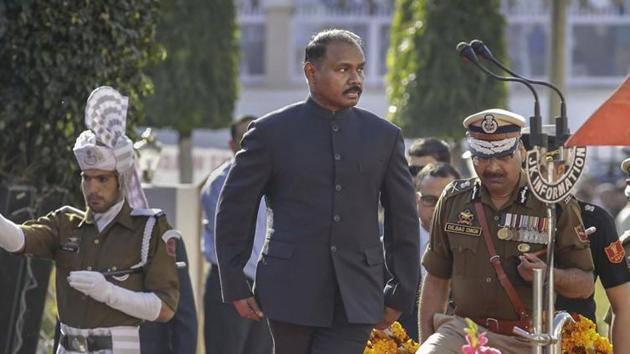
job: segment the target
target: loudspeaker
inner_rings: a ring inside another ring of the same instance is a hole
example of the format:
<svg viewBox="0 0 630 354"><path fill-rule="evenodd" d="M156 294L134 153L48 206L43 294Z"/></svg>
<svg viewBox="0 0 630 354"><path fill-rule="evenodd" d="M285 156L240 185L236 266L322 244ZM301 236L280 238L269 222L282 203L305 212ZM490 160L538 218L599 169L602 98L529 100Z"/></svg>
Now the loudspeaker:
<svg viewBox="0 0 630 354"><path fill-rule="evenodd" d="M51 267L52 261L13 255L0 249L0 354L32 354L36 352ZM34 217L34 203L36 191L33 187L25 186L11 186L1 185L0 190L0 212L6 217L16 223L21 223Z"/></svg>

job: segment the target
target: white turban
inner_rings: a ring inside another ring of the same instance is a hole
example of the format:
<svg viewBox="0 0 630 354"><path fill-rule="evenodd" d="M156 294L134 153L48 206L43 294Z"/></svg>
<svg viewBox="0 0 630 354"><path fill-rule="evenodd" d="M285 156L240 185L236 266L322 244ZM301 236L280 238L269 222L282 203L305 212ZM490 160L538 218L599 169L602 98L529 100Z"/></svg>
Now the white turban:
<svg viewBox="0 0 630 354"><path fill-rule="evenodd" d="M133 150L133 143L125 134L128 99L112 88L105 85L94 90L88 98L85 111L85 121L89 130L83 131L77 139L74 146L73 151L81 169L85 170L96 169L117 172L120 185L124 195L132 208L148 208L148 204L140 183L139 177L135 168L135 154Z"/></svg>

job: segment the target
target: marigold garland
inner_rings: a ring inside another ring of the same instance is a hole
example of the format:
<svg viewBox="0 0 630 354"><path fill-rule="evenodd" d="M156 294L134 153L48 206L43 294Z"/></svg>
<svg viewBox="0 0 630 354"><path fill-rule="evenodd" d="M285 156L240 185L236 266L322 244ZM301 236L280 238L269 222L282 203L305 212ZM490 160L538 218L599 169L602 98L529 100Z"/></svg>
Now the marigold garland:
<svg viewBox="0 0 630 354"><path fill-rule="evenodd" d="M574 323L567 323L562 330L562 352L568 354L578 353L593 354L612 354L613 350L613 346L606 337L602 337L597 333L595 324L590 319L578 314L571 314L575 321Z"/></svg>
<svg viewBox="0 0 630 354"><path fill-rule="evenodd" d="M400 323L396 321L388 328L382 331L376 329L372 330L370 337L364 350L363 354L414 354L419 347L419 344L412 340L408 335Z"/></svg>

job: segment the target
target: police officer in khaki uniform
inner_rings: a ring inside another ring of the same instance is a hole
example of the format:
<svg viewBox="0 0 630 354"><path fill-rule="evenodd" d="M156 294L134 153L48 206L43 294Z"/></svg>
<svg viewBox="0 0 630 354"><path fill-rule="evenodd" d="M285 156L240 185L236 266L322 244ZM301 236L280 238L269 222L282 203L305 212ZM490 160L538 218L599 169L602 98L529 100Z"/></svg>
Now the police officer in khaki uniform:
<svg viewBox="0 0 630 354"><path fill-rule="evenodd" d="M178 303L178 281L174 259L167 250L166 240L180 235L169 226L163 214L159 210L148 209L135 169L132 142L124 135L127 99L111 87L101 87L91 93L85 112L88 129L77 138L73 151L82 170L81 188L88 208L85 212L69 207L64 207L43 217L18 226L0 215L0 246L10 252L52 259L56 262L56 286L59 318L61 323L61 339L57 353L139 354L138 326L141 321L168 321L173 315Z"/></svg>
<svg viewBox="0 0 630 354"><path fill-rule="evenodd" d="M531 350L530 344L523 339L512 335L513 326L531 329L532 287L533 269L547 267L541 258L548 242L547 233L549 225L544 204L535 198L528 188L526 177L521 167L526 152L520 140L520 129L526 122L521 116L501 109L491 109L467 117L463 122L468 131L468 142L478 178L456 181L447 186L437 205L433 220L430 243L422 262L428 272L422 288L419 319L422 344L417 353L459 353L465 341L465 316L480 324L480 331L488 331L489 344L505 353L525 353ZM588 297L593 291L593 265L587 239L575 200L559 204L555 252L556 264L554 290L569 298ZM455 316L444 315L450 287L452 291Z"/></svg>

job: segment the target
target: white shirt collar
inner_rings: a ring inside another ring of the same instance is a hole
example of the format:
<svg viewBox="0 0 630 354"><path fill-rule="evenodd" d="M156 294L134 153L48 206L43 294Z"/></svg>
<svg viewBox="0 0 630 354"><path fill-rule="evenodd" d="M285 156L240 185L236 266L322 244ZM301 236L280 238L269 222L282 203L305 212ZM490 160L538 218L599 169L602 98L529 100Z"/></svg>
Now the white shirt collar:
<svg viewBox="0 0 630 354"><path fill-rule="evenodd" d="M95 222L99 231L102 232L120 212L123 206L124 202L124 197L122 199L111 207L104 213L95 213L93 214Z"/></svg>

